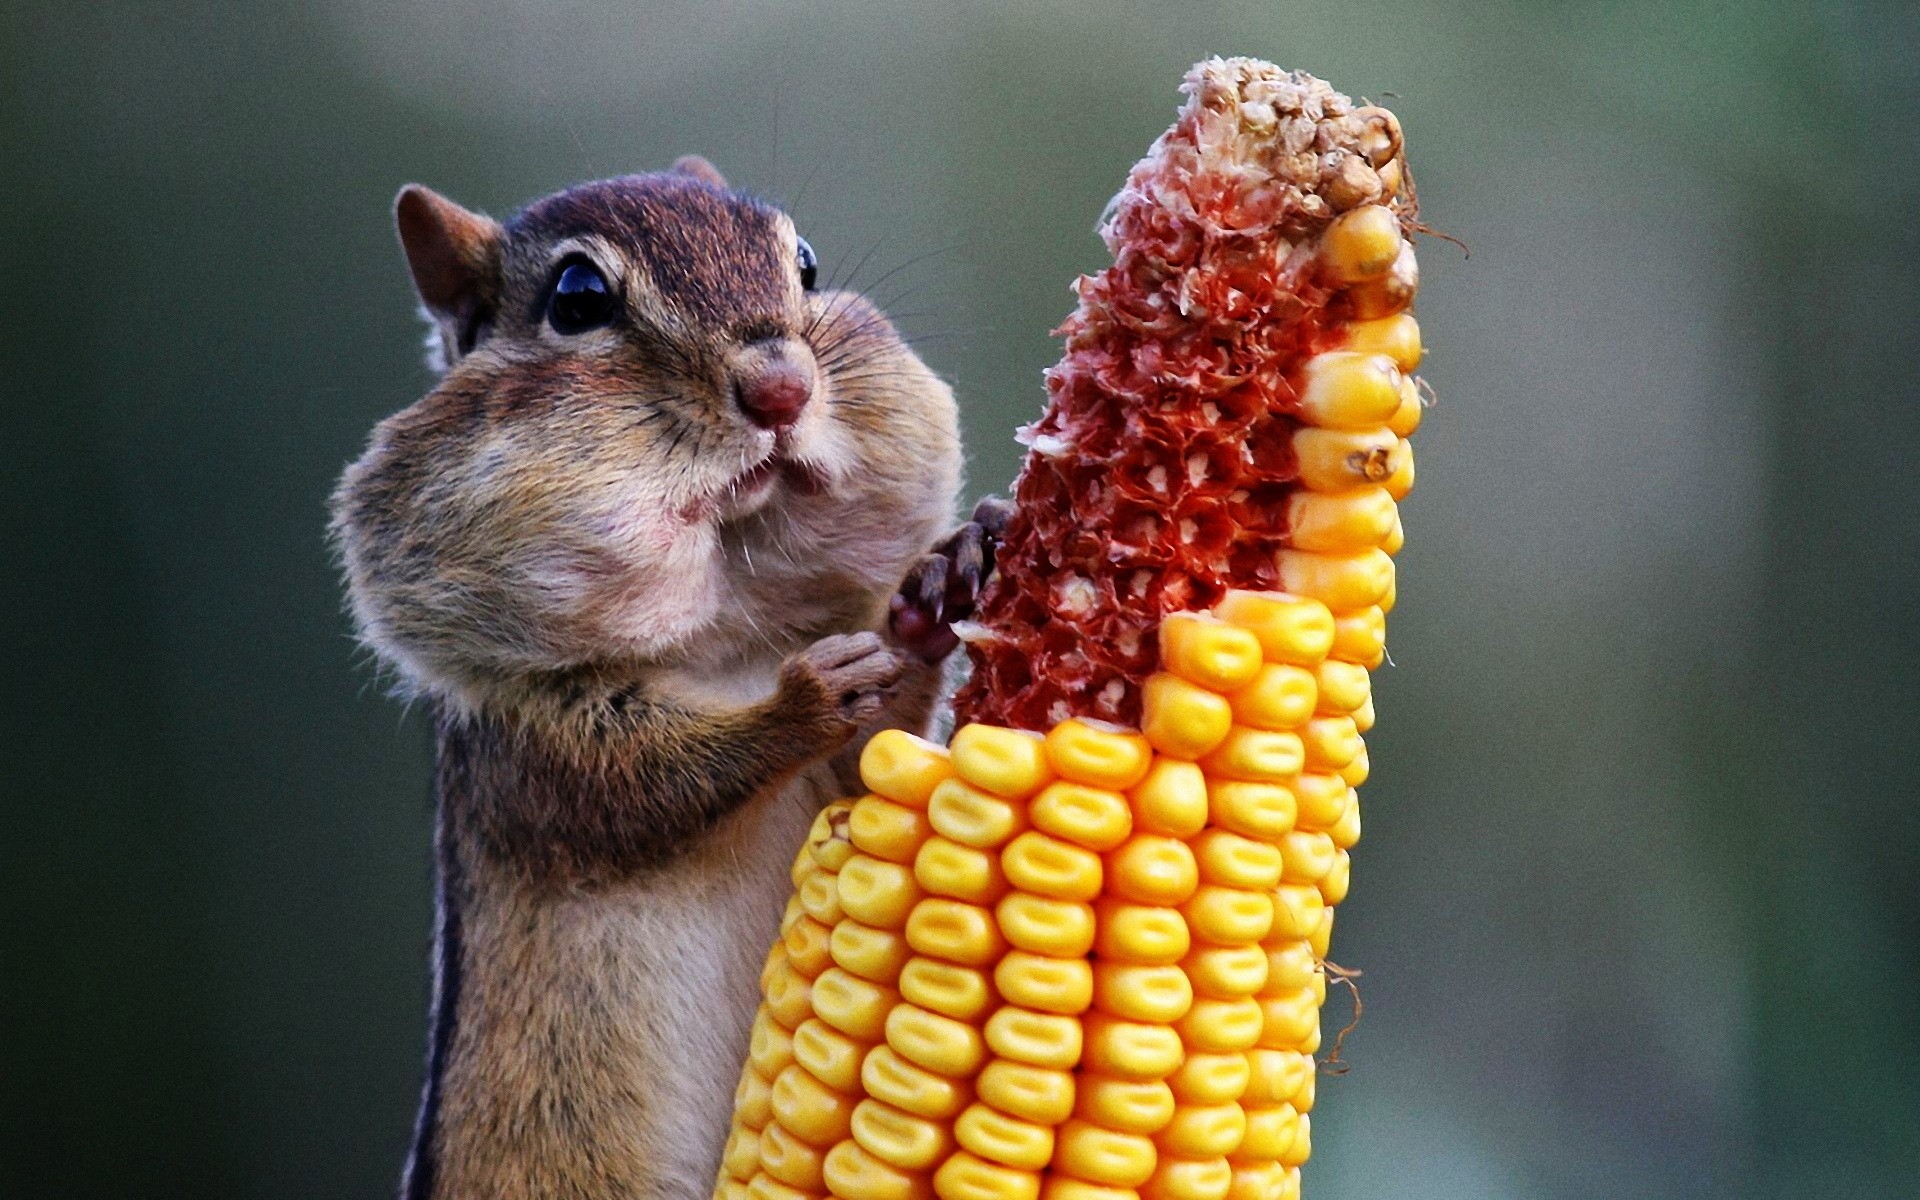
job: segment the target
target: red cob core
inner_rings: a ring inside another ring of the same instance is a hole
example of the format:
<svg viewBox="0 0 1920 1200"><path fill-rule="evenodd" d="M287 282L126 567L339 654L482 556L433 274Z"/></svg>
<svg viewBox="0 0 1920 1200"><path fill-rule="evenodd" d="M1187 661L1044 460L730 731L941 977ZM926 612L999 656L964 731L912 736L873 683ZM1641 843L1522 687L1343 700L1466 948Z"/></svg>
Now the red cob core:
<svg viewBox="0 0 1920 1200"><path fill-rule="evenodd" d="M1359 107L1318 79L1250 59L1212 59L1189 72L1180 117L1132 170L1100 231L1115 263L1076 282L1079 305L1055 333L1066 338L1065 356L1046 373L1049 400L1043 416L1018 434L1028 452L1014 490L1015 509L974 623L964 628L973 673L954 700L956 720L1044 730L1072 716L1138 725L1141 681L1159 665L1155 633L1163 613L1209 607L1231 588L1270 590L1279 587L1275 553L1289 545L1285 503L1297 477L1292 445L1304 363L1343 341L1354 303L1323 271L1316 255L1320 235L1339 213L1363 204L1386 204L1410 222L1413 203L1403 181L1398 123L1384 109Z"/></svg>

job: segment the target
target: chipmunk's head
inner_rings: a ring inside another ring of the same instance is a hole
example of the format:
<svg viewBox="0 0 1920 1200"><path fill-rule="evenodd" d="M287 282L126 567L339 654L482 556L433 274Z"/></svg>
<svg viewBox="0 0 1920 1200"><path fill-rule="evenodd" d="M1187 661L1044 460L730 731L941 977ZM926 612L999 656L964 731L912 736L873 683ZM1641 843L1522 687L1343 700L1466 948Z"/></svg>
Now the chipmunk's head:
<svg viewBox="0 0 1920 1200"><path fill-rule="evenodd" d="M334 495L334 524L362 637L414 687L457 697L501 680L599 663L716 662L784 651L826 631L873 625L903 570L950 518L960 463L953 398L874 307L856 293L819 291L815 255L783 211L730 189L705 160L685 159L671 171L580 185L537 202L503 225L415 185L400 192L395 213L403 249L434 332L430 343L444 377L427 397L383 422Z"/></svg>

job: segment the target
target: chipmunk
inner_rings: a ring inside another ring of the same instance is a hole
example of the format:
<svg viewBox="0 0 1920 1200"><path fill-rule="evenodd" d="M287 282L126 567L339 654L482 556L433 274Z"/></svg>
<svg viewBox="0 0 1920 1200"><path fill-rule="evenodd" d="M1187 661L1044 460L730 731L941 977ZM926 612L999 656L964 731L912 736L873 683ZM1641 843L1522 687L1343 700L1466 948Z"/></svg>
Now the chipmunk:
<svg viewBox="0 0 1920 1200"><path fill-rule="evenodd" d="M708 162L689 157L668 171L580 185L538 201L502 225L417 185L400 191L395 220L443 376L425 398L381 423L334 493L332 527L361 639L433 713L437 736L437 911L428 1078L401 1191L408 1200L593 1200L706 1197L715 1178L763 960L789 890L788 865L822 803L855 790L854 755L878 727L925 730L954 637L947 623L969 612L1005 507L989 501L950 536L961 463L954 398L869 301L851 292L820 291L815 256L783 211L732 189Z"/></svg>

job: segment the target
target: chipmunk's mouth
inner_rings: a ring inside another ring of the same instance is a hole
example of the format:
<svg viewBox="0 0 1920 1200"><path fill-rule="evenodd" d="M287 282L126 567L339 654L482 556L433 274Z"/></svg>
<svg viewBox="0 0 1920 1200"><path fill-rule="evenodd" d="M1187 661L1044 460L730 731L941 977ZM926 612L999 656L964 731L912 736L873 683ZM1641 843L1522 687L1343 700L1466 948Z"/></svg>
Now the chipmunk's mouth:
<svg viewBox="0 0 1920 1200"><path fill-rule="evenodd" d="M729 482L717 499L716 507L723 518L734 518L747 515L764 506L772 497L778 486L783 485L795 495L809 496L817 494L827 488L828 478L820 469L783 453L783 447L776 447L772 452Z"/></svg>

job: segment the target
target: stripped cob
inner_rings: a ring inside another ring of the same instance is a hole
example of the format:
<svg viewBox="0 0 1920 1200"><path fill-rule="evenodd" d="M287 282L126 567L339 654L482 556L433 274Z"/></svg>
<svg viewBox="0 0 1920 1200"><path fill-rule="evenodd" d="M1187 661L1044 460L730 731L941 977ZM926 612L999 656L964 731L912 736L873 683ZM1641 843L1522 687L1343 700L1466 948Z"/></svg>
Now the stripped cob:
<svg viewBox="0 0 1920 1200"><path fill-rule="evenodd" d="M1180 120L1135 169L1104 231L1116 265L1082 283L1045 416L1024 434L1030 450L997 566L967 639L975 673L955 703L964 722L946 749L894 730L874 737L861 758L868 796L826 808L794 864L795 892L771 955L717 1192L724 1200L1261 1200L1296 1196L1307 1153L1332 906L1345 896L1372 713L1368 670L1381 661L1400 530L1396 504L1413 482L1407 437L1419 419L1413 259L1401 227L1411 216L1397 124L1383 109L1356 108L1317 80L1248 60L1212 60L1194 68Z"/></svg>

